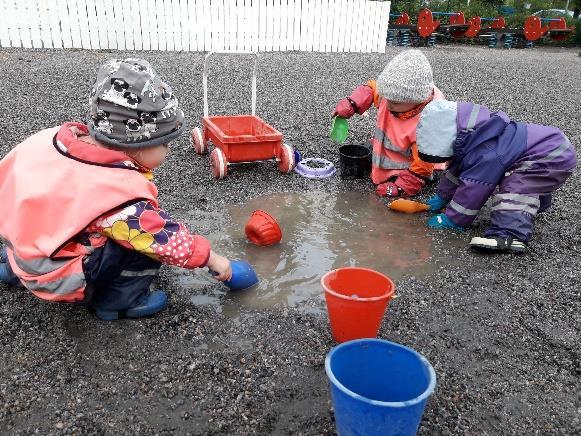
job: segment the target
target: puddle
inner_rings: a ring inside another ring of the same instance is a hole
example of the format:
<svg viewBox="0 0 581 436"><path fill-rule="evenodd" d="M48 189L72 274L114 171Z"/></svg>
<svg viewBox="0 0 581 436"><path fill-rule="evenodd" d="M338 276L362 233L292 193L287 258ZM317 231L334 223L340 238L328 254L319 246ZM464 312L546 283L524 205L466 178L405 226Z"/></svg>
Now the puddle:
<svg viewBox="0 0 581 436"><path fill-rule="evenodd" d="M239 293L232 293L216 283L207 272L200 270L175 277L181 284L195 289L213 283L217 285L211 295L195 295L192 299L193 304L214 306L221 313L232 317L242 307L258 309L276 306L298 307L305 312L325 311L320 279L323 274L333 269L348 266L358 266L374 269L387 275L396 281L405 275L422 276L434 271L435 265L431 262L432 240L425 225L425 214L411 215L392 212L374 195L354 192L336 193L310 192L306 193L287 193L258 197L242 205L229 207L227 212L232 219L224 225L222 232L207 235L216 251L232 259L245 259L252 264L261 281L255 289ZM264 210L277 219L283 231L283 239L280 244L269 247L257 247L248 242L244 233L244 227L251 213L258 209Z"/></svg>

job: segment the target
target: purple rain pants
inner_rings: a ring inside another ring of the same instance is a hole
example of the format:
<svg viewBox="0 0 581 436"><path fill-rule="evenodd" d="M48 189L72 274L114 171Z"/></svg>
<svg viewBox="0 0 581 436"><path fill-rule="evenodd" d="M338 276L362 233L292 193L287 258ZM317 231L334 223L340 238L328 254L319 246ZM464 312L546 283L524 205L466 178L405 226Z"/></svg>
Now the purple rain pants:
<svg viewBox="0 0 581 436"><path fill-rule="evenodd" d="M575 152L568 140L564 137L564 143L557 148L541 151L539 146L515 163L512 170L508 171L500 182L498 191L493 197L491 213L491 224L485 233L485 237L493 237L512 238L528 243L532 235L535 217L537 213L543 212L550 207L553 192L563 185L567 178L572 174L576 161ZM531 154L534 154L534 160L530 160Z"/></svg>

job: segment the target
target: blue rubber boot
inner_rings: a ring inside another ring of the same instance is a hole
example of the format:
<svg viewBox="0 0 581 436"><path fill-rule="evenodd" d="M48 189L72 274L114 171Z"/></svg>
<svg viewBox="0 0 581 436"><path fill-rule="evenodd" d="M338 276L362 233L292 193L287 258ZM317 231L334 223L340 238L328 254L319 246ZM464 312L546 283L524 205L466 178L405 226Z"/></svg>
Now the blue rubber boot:
<svg viewBox="0 0 581 436"><path fill-rule="evenodd" d="M19 282L18 278L14 275L11 269L7 263L0 263L0 283L5 283L12 286L18 284Z"/></svg>
<svg viewBox="0 0 581 436"><path fill-rule="evenodd" d="M14 274L8 262L8 258L7 256L6 249L5 247L0 250L0 282L13 286L20 284L18 277Z"/></svg>
<svg viewBox="0 0 581 436"><path fill-rule="evenodd" d="M167 294L161 290L156 290L146 295L140 304L129 309L117 311L111 311L100 309L95 309L98 318L109 321L124 318L139 318L153 315L166 307L167 303Z"/></svg>

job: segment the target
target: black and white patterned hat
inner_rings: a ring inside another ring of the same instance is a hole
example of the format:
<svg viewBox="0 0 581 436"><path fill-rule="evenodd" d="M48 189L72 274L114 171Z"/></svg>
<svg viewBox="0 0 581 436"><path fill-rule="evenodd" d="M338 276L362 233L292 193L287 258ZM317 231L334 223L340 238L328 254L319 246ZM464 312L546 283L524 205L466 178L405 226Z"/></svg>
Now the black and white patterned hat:
<svg viewBox="0 0 581 436"><path fill-rule="evenodd" d="M147 61L140 59L130 58L122 60L110 60L99 68L97 78L91 90L90 102L90 117L88 126L92 136L99 141L117 149L141 148L165 144L177 138L185 128L185 120L183 112L178 106L178 101L169 85L162 81Z"/></svg>

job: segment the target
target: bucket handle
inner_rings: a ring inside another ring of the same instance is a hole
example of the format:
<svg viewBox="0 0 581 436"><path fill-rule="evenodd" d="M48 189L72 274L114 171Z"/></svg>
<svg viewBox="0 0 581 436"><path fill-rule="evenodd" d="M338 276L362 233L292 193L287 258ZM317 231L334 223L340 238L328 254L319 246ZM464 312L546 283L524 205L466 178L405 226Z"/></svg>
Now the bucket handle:
<svg viewBox="0 0 581 436"><path fill-rule="evenodd" d="M210 56L216 54L239 55L255 55L255 60L252 75L252 98L251 102L252 114L254 117L256 110L256 87L257 67L259 54L258 52L248 51L211 51L206 54L204 61L203 76L203 88L204 110L204 117L208 117L209 113L208 106L208 84L207 86L208 78L208 60Z"/></svg>

